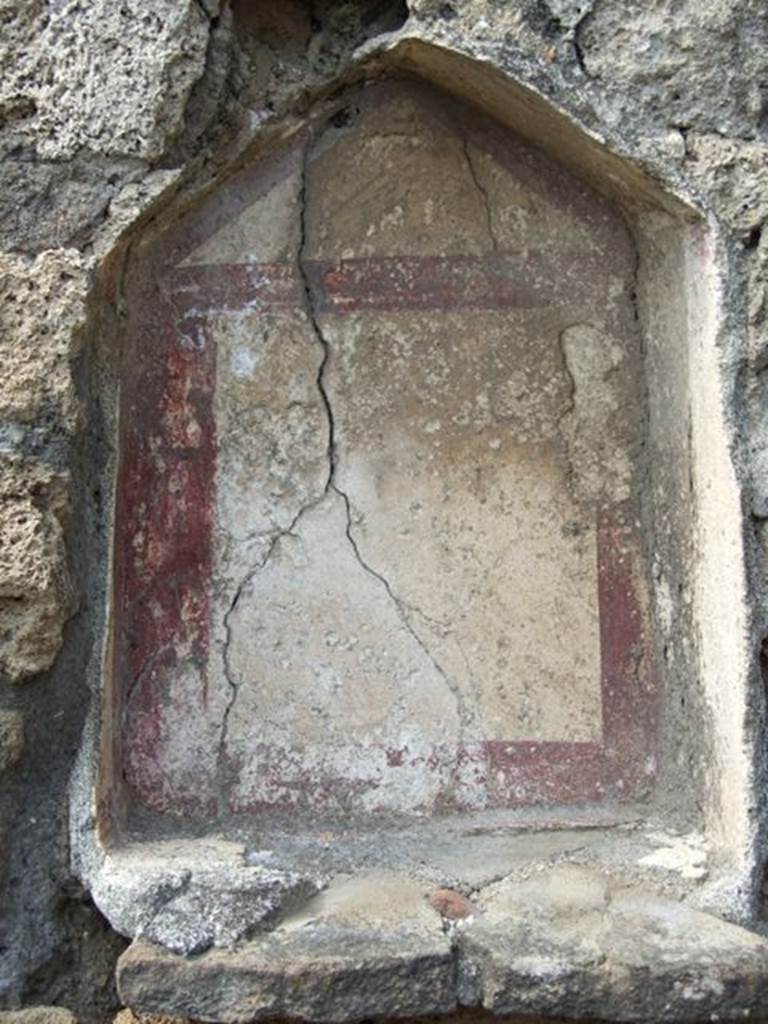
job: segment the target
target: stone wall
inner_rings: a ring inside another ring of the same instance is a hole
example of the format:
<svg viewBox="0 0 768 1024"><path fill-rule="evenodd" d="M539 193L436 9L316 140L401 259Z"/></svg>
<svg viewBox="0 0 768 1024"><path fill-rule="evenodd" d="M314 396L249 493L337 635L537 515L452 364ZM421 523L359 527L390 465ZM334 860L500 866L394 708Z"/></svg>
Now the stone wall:
<svg viewBox="0 0 768 1024"><path fill-rule="evenodd" d="M101 467L111 464L114 410L100 403L101 381L112 374L109 316L121 317L121 268L136 237L171 202L202 194L223 167L235 167L267 134L299 128L311 101L351 77L357 60L395 32L461 52L525 83L642 171L689 194L723 226L731 283L725 297L733 324L748 333L748 348L722 354L736 361L729 415L739 428L739 445L732 454L743 489L752 605L749 625L757 695L744 712L759 729L763 712L756 675L761 641L768 631L765 561L768 556L768 240L768 24L762 0L514 0L375 2L215 0L79 0L0 0L0 335L5 373L0 403L0 863L3 887L0 926L0 996L9 1008L33 1002L63 1003L84 1018L98 1019L111 1009L110 975L124 940L111 933L72 874L68 845L68 790L99 675L94 640L103 623L110 495L103 493ZM111 314L102 309L105 290L113 299Z"/></svg>

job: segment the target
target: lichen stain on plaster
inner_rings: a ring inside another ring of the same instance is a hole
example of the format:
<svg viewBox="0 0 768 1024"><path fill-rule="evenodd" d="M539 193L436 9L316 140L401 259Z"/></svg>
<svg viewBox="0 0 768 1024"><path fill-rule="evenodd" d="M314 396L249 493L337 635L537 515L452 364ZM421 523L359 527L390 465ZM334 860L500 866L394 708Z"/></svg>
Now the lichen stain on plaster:
<svg viewBox="0 0 768 1024"><path fill-rule="evenodd" d="M295 147L241 173L164 244L161 281L149 284L134 359L149 375L135 375L125 403L117 591L141 596L118 607L118 669L125 683L125 773L141 800L161 810L251 811L280 805L404 812L632 797L653 773L652 675L647 662L639 545L640 353L632 306L634 254L624 224L610 206L492 125L416 85L394 82L357 92L344 111Z"/></svg>

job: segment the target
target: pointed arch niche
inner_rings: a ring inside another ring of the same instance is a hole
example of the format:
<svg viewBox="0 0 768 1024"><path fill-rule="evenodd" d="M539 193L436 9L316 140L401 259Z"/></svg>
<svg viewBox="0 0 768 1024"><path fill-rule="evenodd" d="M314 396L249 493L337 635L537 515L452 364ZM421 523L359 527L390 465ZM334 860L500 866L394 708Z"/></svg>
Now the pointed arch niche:
<svg viewBox="0 0 768 1024"><path fill-rule="evenodd" d="M424 44L404 43L388 54L386 72L316 105L308 121L230 172L192 206L166 210L133 245L127 270L110 609L95 825L102 853L92 886L101 908L132 935L113 894L160 869L138 840L213 834L268 852L282 870L333 874L422 860L452 879L472 870L474 842L498 842L489 858L550 856L529 833L567 838L574 827L616 843L637 827L636 860L649 853L643 828L700 829L732 890L749 874L749 752L743 730L744 601L738 493L729 457L718 340L717 238L695 213L502 73ZM217 1003L216 1020L238 1015ZM174 1000L162 1010L193 1013Z"/></svg>
<svg viewBox="0 0 768 1024"><path fill-rule="evenodd" d="M135 248L128 276L130 323L121 378L120 455L116 496L112 665L117 707L115 753L130 798L155 811L207 818L285 810L429 815L455 811L630 803L651 800L659 771L664 661L652 599L654 571L664 587L687 591L690 496L688 406L676 389L685 347L658 330L689 314L684 291L663 305L653 296L633 223L620 206L480 110L403 73L349 91L289 140L227 178L200 203ZM671 274L671 257L658 246L652 257ZM655 611L684 622L686 608L659 608Z"/></svg>
<svg viewBox="0 0 768 1024"><path fill-rule="evenodd" d="M162 812L208 814L293 809L350 813L455 811L634 799L647 793L655 776L657 698L642 547L644 384L636 307L635 252L627 224L609 203L487 120L415 80L400 79L353 90L323 124L236 175L136 265L137 316L124 383L116 542L115 667L123 697L121 748L124 775L137 800Z"/></svg>

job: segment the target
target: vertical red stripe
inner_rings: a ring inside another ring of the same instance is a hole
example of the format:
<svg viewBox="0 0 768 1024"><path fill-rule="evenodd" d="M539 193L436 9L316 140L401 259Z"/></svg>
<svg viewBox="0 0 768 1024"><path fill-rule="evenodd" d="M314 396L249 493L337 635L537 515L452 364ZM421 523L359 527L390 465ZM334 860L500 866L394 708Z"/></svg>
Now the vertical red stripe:
<svg viewBox="0 0 768 1024"><path fill-rule="evenodd" d="M621 787L627 797L635 795L651 780L655 771L657 696L650 648L646 634L644 608L641 598L642 590L640 541L629 510L625 505L599 511L597 522L598 554L598 585L601 655L603 718L603 740L607 761L613 766L612 785Z"/></svg>
<svg viewBox="0 0 768 1024"><path fill-rule="evenodd" d="M167 810L169 803L207 812L213 808L213 796L197 791L185 794L178 781L164 776L161 768L165 729L169 726L166 703L170 680L183 661L196 668L184 678L199 680L194 692L185 689L183 715L205 714L207 695L207 661L209 652L213 513L216 455L216 429L213 407L215 380L215 349L211 335L202 322L188 322L180 332L171 308L155 285L143 295L125 367L121 399L121 459L118 482L115 558L115 669L123 693L122 764L126 778L145 804Z"/></svg>

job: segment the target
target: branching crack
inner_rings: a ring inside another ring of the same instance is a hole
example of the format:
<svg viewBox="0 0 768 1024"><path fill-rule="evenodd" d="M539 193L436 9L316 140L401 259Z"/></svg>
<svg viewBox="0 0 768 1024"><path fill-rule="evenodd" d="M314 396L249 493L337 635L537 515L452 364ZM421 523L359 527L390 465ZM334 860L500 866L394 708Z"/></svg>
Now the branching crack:
<svg viewBox="0 0 768 1024"><path fill-rule="evenodd" d="M323 352L316 379L317 387L326 412L328 427L328 474L321 494L302 506L296 514L288 527L273 533L266 554L257 564L249 569L238 586L223 620L225 635L222 656L222 661L225 678L230 690L230 695L222 717L217 761L220 801L223 805L226 785L226 750L230 717L239 696L240 686L231 667L230 656L233 636L231 620L248 585L268 564L279 542L284 538L293 534L301 518L323 500L331 487L335 470L335 450L334 421L330 401L324 385L324 374L330 355L330 347L318 324L313 293L306 267L307 230L306 225L307 191L307 172L312 140L308 140L303 151L300 183L298 195L299 213L299 240L296 253L296 268L302 284L304 310L314 335Z"/></svg>
<svg viewBox="0 0 768 1024"><path fill-rule="evenodd" d="M474 185L481 199L485 213L488 234L491 241L494 252L499 252L500 248L493 224L493 217L489 194L487 189L478 176L476 167L471 154L470 143L464 136L462 143L465 161Z"/></svg>
<svg viewBox="0 0 768 1024"><path fill-rule="evenodd" d="M299 509L288 527L272 533L268 549L259 562L248 570L238 586L223 620L225 635L222 658L225 678L230 690L230 695L222 717L218 753L218 768L220 803L223 812L226 787L226 749L230 717L237 701L241 685L235 677L230 661L232 641L232 618L249 584L268 564L279 542L287 536L292 536L303 516L316 507L332 492L343 501L346 514L346 537L357 561L364 571L383 586L405 628L444 682L456 703L459 731L458 746L463 748L468 714L465 700L460 688L436 659L414 626L409 615L417 614L436 629L445 629L445 624L431 618L419 609L409 605L396 595L387 579L364 559L352 531L352 515L350 498L336 483L337 447L334 414L325 382L325 376L331 355L331 347L320 326L314 290L307 269L307 189L308 167L314 142L310 138L304 148L298 197L300 225L296 264L302 286L304 311L313 334L322 351L322 358L317 372L316 385L326 412L328 427L328 474L321 493ZM493 232L487 194L476 177L466 146L468 166L487 209L489 230L494 248L498 248Z"/></svg>
<svg viewBox="0 0 768 1024"><path fill-rule="evenodd" d="M564 372L568 382L568 395L563 409L558 418L557 424L559 429L564 422L575 412L576 390L576 382L570 366L565 341L566 332L576 327L582 326L580 322L569 325L561 330L558 334L558 345Z"/></svg>
<svg viewBox="0 0 768 1024"><path fill-rule="evenodd" d="M325 496L324 491L323 494L302 506L296 514L288 527L274 531L271 535L268 549L262 559L245 574L238 586L223 619L225 637L222 652L222 663L225 679L230 691L229 699L224 709L220 731L217 758L217 768L219 783L220 812L224 811L224 796L226 776L226 750L230 717L239 696L240 684L236 679L230 663L230 655L233 638L231 620L248 585L268 564L279 542L287 536L295 536L295 530L299 522L304 515L319 504Z"/></svg>
<svg viewBox="0 0 768 1024"><path fill-rule="evenodd" d="M297 261L304 294L304 308L314 334L323 351L323 358L318 371L317 384L328 418L328 449L329 471L324 493L332 491L343 500L346 513L346 537L360 566L383 586L406 630L431 663L455 700L459 725L459 746L463 748L467 716L467 710L462 692L437 660L413 625L407 611L416 612L430 623L434 621L418 609L410 608L394 592L388 580L364 559L352 531L351 503L349 497L338 485L336 478L338 465L335 423L331 401L325 385L325 374L331 355L331 347L319 324L314 293L306 267L308 198L307 193L308 170L312 147L311 139L303 151L301 183L299 192L300 214L300 238ZM478 180L465 141L464 149L470 171L484 202L488 218L489 232L494 248L498 248L492 228L491 215L487 192Z"/></svg>
<svg viewBox="0 0 768 1024"><path fill-rule="evenodd" d="M443 681L456 703L458 723L458 746L463 749L467 722L468 709L461 689L440 664L413 625L408 613L409 609L423 615L418 609L414 609L396 595L386 577L367 563L360 550L352 531L351 505L348 495L332 483L331 487L344 502L346 513L346 535L357 561L364 570L382 585L393 604L404 627L427 658Z"/></svg>
<svg viewBox="0 0 768 1024"><path fill-rule="evenodd" d="M326 412L328 425L328 456L329 470L324 490L326 494L333 483L336 467L335 425L331 402L325 386L324 377L330 357L330 346L321 329L317 317L315 297L306 267L306 253L308 240L307 229L307 186L308 168L313 142L309 140L303 149L299 199L300 233L297 257L297 267L303 290L304 310L315 337L323 352L323 356L317 373L317 387Z"/></svg>

